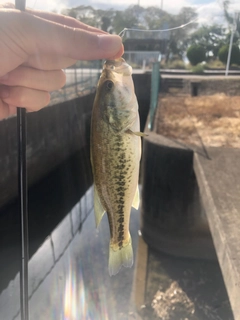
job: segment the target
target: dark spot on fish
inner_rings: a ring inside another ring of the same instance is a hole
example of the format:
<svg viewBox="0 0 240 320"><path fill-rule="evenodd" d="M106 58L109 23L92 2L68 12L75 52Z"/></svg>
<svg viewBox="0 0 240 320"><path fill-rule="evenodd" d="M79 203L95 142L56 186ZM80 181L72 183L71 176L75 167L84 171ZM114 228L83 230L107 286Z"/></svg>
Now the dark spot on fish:
<svg viewBox="0 0 240 320"><path fill-rule="evenodd" d="M124 227L122 223L118 228L118 231L121 232L124 230Z"/></svg>
<svg viewBox="0 0 240 320"><path fill-rule="evenodd" d="M116 170L121 170L125 168L125 165L123 164L119 165L118 165L114 167Z"/></svg>
<svg viewBox="0 0 240 320"><path fill-rule="evenodd" d="M124 191L125 191L125 188L121 187L120 187L116 189L117 192ZM119 193L117 194L123 196L124 196L124 194L122 195Z"/></svg>
<svg viewBox="0 0 240 320"><path fill-rule="evenodd" d="M118 238L118 241L122 241L124 237L124 232L122 231L120 232L119 233L117 240Z"/></svg>
<svg viewBox="0 0 240 320"><path fill-rule="evenodd" d="M124 222L124 218L122 217L121 217L116 221L119 223L123 223Z"/></svg>
<svg viewBox="0 0 240 320"><path fill-rule="evenodd" d="M120 142L116 142L116 146L119 147L121 147L123 144Z"/></svg>

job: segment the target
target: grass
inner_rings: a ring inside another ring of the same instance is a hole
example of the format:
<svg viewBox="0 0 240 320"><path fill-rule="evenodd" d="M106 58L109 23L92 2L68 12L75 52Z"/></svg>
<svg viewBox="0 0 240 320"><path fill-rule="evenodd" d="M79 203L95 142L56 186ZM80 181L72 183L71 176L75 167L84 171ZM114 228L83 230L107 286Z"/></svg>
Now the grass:
<svg viewBox="0 0 240 320"><path fill-rule="evenodd" d="M205 69L224 69L226 68L225 64L223 64L220 60L216 59L217 60L209 60L205 65Z"/></svg>
<svg viewBox="0 0 240 320"><path fill-rule="evenodd" d="M191 66L191 71L196 74L203 74L204 72L205 66L201 64L197 64L196 66Z"/></svg>
<svg viewBox="0 0 240 320"><path fill-rule="evenodd" d="M166 69L186 69L186 65L183 60L179 59L177 60L172 60L171 62L171 60L166 63L161 63L161 68Z"/></svg>

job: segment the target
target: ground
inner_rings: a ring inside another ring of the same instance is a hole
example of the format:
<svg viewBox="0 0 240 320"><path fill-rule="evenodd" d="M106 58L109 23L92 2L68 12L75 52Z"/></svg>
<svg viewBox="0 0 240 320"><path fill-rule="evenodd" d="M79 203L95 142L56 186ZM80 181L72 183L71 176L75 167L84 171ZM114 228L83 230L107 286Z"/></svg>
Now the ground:
<svg viewBox="0 0 240 320"><path fill-rule="evenodd" d="M189 259L183 259L158 253L151 249L148 250L148 272L145 290L144 303L139 313L141 319L146 320L150 319L171 320L233 320L233 316L218 262ZM219 94L208 96L199 96L197 97L173 95L160 95L158 107L156 114L154 126L154 131L179 143L195 150L205 150L205 147L221 147L240 148L240 96L227 96L223 94Z"/></svg>
<svg viewBox="0 0 240 320"><path fill-rule="evenodd" d="M165 95L159 98L159 106L157 111L155 124L157 133L179 141L187 145L202 146L227 147L240 148L240 96L227 96L223 94L217 94L210 96L200 96L196 97L186 96L169 96Z"/></svg>

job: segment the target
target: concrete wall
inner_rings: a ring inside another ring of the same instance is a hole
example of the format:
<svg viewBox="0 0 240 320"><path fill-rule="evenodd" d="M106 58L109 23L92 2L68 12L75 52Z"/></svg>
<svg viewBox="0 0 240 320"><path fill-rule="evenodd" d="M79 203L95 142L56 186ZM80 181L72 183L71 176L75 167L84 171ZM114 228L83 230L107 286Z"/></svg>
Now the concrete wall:
<svg viewBox="0 0 240 320"><path fill-rule="evenodd" d="M93 93L70 101L66 101L60 104L48 107L38 112L27 114L27 152L28 182L30 186L45 176L58 165L82 148L89 147L91 113L95 94ZM17 125L16 116L0 122L0 207L2 206L17 196ZM148 112L150 95L150 84L151 74L135 74L133 77L135 85L136 94L139 102L139 110L141 121L141 128L143 131Z"/></svg>
<svg viewBox="0 0 240 320"><path fill-rule="evenodd" d="M91 113L94 95L93 94L66 102L61 104L46 108L36 113L31 113L27 114L27 156L28 176L29 186L49 173L52 169L65 160L71 155L86 145L89 138L89 129ZM17 196L17 132L16 117L11 118L0 122L0 188L1 192L0 197L0 206Z"/></svg>
<svg viewBox="0 0 240 320"><path fill-rule="evenodd" d="M199 83L198 95L213 95L217 93L224 93L225 95L234 96L238 96L240 93L240 79L235 77L236 78L224 78L224 77L220 79L213 79L209 78L207 79L199 80L198 79ZM190 94L191 90L191 87L190 80L186 85L186 91L187 89Z"/></svg>
<svg viewBox="0 0 240 320"><path fill-rule="evenodd" d="M161 79L161 91L165 93L166 92L174 93L176 91L177 94L182 94L191 95L192 91L192 84L197 85L198 89L198 96L213 95L219 93L223 93L226 95L230 95L232 96L240 94L240 81L239 77L229 77L225 78L224 76L220 77L196 76L192 75L184 78L179 77L181 76L164 78L164 75ZM172 81L172 87L171 84L171 79Z"/></svg>

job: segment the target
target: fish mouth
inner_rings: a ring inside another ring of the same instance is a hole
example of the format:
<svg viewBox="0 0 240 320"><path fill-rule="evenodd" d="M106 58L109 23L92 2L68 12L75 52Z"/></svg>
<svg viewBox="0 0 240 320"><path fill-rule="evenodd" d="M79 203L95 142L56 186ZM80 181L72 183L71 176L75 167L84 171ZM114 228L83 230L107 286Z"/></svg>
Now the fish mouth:
<svg viewBox="0 0 240 320"><path fill-rule="evenodd" d="M103 69L111 70L113 72L119 73L125 75L131 75L132 73L132 68L122 57L114 60L106 60L104 64Z"/></svg>

